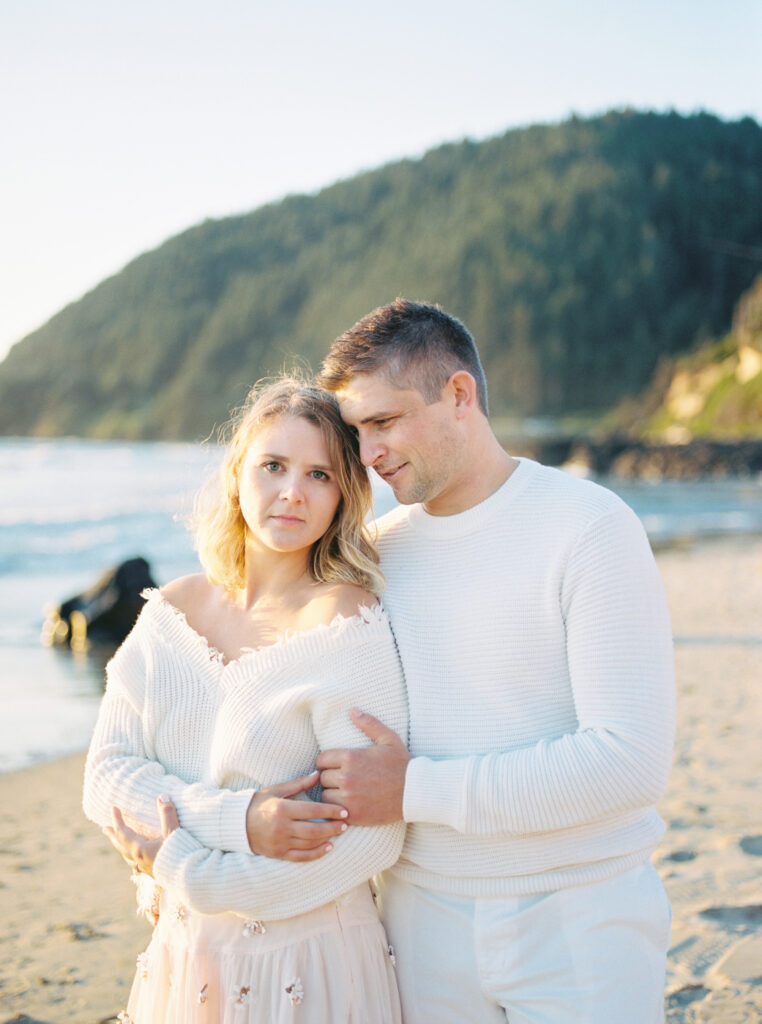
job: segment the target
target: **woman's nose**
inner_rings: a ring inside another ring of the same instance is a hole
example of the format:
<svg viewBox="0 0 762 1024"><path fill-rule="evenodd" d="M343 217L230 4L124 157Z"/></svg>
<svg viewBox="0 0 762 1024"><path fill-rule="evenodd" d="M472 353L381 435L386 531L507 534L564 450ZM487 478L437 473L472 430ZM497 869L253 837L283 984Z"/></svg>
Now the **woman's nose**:
<svg viewBox="0 0 762 1024"><path fill-rule="evenodd" d="M283 483L280 495L282 499L296 502L300 502L304 500L304 493L299 481L294 477L288 477Z"/></svg>

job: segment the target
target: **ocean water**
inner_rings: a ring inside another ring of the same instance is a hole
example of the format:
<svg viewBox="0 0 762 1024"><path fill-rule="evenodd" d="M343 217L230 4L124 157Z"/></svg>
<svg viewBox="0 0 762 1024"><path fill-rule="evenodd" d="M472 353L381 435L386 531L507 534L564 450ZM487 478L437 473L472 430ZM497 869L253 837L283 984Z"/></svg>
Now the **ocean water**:
<svg viewBox="0 0 762 1024"><path fill-rule="evenodd" d="M193 495L219 462L219 449L187 444L102 442L79 440L0 439L0 767L0 773L87 747L102 691L103 661L98 658L45 647L39 642L47 605L56 604L90 585L102 572L135 554L147 558L158 584L199 568L183 518L191 511ZM602 481L622 495L641 517L653 543L664 543L682 537L762 532L762 480L739 481L661 482ZM380 515L395 503L390 489L381 483L375 488L375 511Z"/></svg>
<svg viewBox="0 0 762 1024"><path fill-rule="evenodd" d="M1 772L86 747L102 691L103 665L98 659L44 647L40 640L46 605L54 605L88 586L106 569L139 553L148 559L158 583L194 569L196 562L187 531L175 517L189 511L191 496L219 457L217 452L190 445L139 445L71 440L48 441L0 439L0 763Z"/></svg>

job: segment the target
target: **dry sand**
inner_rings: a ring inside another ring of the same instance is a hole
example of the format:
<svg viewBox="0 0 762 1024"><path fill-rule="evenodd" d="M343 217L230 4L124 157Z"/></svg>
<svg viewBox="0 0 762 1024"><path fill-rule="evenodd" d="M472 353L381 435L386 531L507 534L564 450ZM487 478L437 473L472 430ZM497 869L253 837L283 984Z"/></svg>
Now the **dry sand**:
<svg viewBox="0 0 762 1024"><path fill-rule="evenodd" d="M667 1019L671 1022L715 1022L725 1024L762 1021L762 671L762 539L715 542L694 550L671 550L658 557L671 608L678 684L678 722L675 758L668 790L659 807L669 829L654 859L671 897L674 915L667 990Z"/></svg>
<svg viewBox="0 0 762 1024"><path fill-rule="evenodd" d="M661 552L658 557L672 610L679 692L679 716L675 763L669 788L660 806L669 830L654 858L673 902L674 918L667 990L668 1022L762 1022L762 740L762 539L721 541ZM61 1024L90 1024L112 1020L125 1005L137 954L148 941L149 926L134 915L134 892L126 868L98 830L84 819L79 806L83 758L78 756L0 779L0 1020Z"/></svg>

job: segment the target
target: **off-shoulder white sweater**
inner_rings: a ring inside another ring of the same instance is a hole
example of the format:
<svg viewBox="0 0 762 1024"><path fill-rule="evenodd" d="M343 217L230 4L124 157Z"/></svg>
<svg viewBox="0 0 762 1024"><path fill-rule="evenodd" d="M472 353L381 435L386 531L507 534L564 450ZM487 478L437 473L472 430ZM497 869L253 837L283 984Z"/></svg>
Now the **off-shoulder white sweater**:
<svg viewBox="0 0 762 1024"><path fill-rule="evenodd" d="M245 828L246 812L253 790L311 772L319 749L364 745L368 741L347 716L352 706L365 708L403 736L407 735L407 706L400 663L386 616L380 606L289 637L278 643L248 652L227 665L158 591L152 591L134 629L107 667L107 686L87 759L83 806L88 817L102 825L109 823L112 804L157 828L156 797L166 791L176 805L182 826L164 842L154 867L155 879L198 911L209 914L232 910L243 916L265 920L287 918L322 905L395 862L403 845L404 823L370 828L351 827L334 841L334 851L314 863L290 863L250 854Z"/></svg>
<svg viewBox="0 0 762 1024"><path fill-rule="evenodd" d="M671 760L674 725L673 657L668 612L652 553L639 519L619 498L605 488L523 459L506 483L485 501L457 516L433 517L420 506L397 508L379 521L381 562L387 582L384 598L405 669L410 709L410 762L405 780L404 815L409 825L402 858L393 870L414 883L448 893L481 897L529 894L602 879L648 858L665 829L653 805L665 788Z"/></svg>

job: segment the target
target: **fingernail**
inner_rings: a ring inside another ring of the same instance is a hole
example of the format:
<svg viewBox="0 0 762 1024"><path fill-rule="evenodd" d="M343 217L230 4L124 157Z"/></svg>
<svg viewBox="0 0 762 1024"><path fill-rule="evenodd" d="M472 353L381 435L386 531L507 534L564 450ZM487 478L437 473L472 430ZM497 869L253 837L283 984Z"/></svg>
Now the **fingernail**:
<svg viewBox="0 0 762 1024"><path fill-rule="evenodd" d="M159 802L164 803L162 804L168 803L170 802L170 798L168 794L164 793L162 793L158 798Z"/></svg>
<svg viewBox="0 0 762 1024"><path fill-rule="evenodd" d="M342 809L339 816L342 818L347 818L348 816L348 812L346 809Z"/></svg>
<svg viewBox="0 0 762 1024"><path fill-rule="evenodd" d="M340 831L343 833L344 832L348 829L348 825L346 824L342 824L341 827Z"/></svg>
<svg viewBox="0 0 762 1024"><path fill-rule="evenodd" d="M332 844L327 844L325 848L325 852L330 852L334 849L333 848Z"/></svg>

